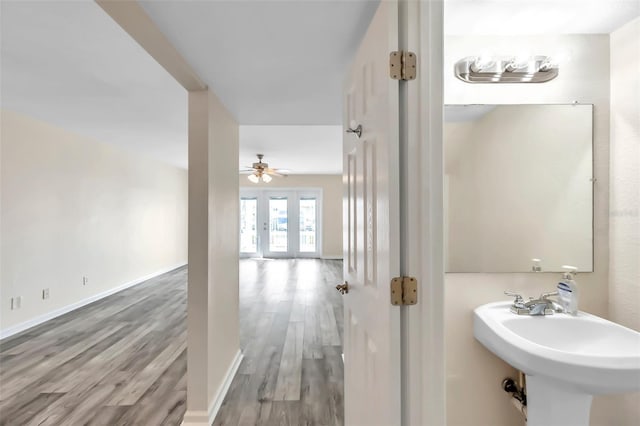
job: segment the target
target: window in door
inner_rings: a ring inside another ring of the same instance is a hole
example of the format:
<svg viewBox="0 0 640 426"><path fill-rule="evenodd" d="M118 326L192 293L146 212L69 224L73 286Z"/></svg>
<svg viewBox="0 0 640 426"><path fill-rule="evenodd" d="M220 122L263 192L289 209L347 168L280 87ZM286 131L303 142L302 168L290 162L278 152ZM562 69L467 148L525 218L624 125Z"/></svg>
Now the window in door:
<svg viewBox="0 0 640 426"><path fill-rule="evenodd" d="M269 252L288 252L288 199L284 197L280 197L276 198L272 197L269 200Z"/></svg>
<svg viewBox="0 0 640 426"><path fill-rule="evenodd" d="M299 251L302 253L313 253L317 252L317 202L316 198L299 198Z"/></svg>
<svg viewBox="0 0 640 426"><path fill-rule="evenodd" d="M249 254L258 252L258 216L258 202L257 198L241 198L240 211L240 252Z"/></svg>

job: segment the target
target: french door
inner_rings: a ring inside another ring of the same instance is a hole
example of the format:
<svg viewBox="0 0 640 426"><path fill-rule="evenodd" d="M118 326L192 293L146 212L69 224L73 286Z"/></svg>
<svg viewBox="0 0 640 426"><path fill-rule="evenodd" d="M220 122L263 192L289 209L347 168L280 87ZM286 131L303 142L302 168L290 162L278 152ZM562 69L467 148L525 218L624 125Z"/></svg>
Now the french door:
<svg viewBox="0 0 640 426"><path fill-rule="evenodd" d="M242 188L241 192L240 207L240 253L242 257L321 257L321 191L312 189L306 190L251 190Z"/></svg>

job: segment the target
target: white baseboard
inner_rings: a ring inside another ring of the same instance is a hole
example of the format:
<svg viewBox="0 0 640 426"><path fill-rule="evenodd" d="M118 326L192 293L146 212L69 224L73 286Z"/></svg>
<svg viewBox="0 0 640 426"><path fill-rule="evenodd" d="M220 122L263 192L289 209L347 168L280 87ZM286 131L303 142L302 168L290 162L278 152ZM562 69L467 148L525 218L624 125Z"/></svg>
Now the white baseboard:
<svg viewBox="0 0 640 426"><path fill-rule="evenodd" d="M334 256L329 255L327 256L322 256L321 259L326 260L343 260L343 256L342 255L338 255Z"/></svg>
<svg viewBox="0 0 640 426"><path fill-rule="evenodd" d="M210 403L208 412L209 414L209 426L213 423L218 412L229 389L236 374L243 359L243 354L239 348L233 360L228 369L224 379L211 403Z"/></svg>
<svg viewBox="0 0 640 426"><path fill-rule="evenodd" d="M64 314L89 304L136 285L183 266L187 264L182 263L160 270L148 275L141 277L129 282L94 295L79 301L20 323L0 330L0 340L9 337Z"/></svg>
<svg viewBox="0 0 640 426"><path fill-rule="evenodd" d="M244 356L239 349L230 365L224 378L216 394L213 398L209 405L208 412L201 410L187 410L182 421L181 426L208 426L213 423L240 365Z"/></svg>

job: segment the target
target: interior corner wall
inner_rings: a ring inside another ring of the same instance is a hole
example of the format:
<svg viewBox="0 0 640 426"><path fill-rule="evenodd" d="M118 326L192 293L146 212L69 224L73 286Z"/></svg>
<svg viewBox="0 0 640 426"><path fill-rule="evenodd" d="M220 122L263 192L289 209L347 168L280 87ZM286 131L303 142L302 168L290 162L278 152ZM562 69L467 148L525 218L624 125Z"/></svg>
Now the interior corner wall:
<svg viewBox="0 0 640 426"><path fill-rule="evenodd" d="M188 335L187 368L187 409L182 424L211 424L230 384L241 359L239 330L239 187L237 179L238 143L238 124L211 90L189 91L188 99L189 111L189 197L188 252L189 264L187 318Z"/></svg>
<svg viewBox="0 0 640 426"><path fill-rule="evenodd" d="M609 309L611 320L640 332L640 17L636 19L610 34L611 102L610 209L609 213L610 229L609 240L610 250L609 273ZM640 392L623 396L606 398L610 401L608 424L623 425L635 424L640 416Z"/></svg>
<svg viewBox="0 0 640 426"><path fill-rule="evenodd" d="M240 187L244 187L253 189L284 188L296 189L297 188L318 188L322 189L322 221L322 258L342 259L343 255L342 240L342 175L290 175L285 178L275 178L268 184L255 184L250 182L245 175L241 175L239 179Z"/></svg>
<svg viewBox="0 0 640 426"><path fill-rule="evenodd" d="M209 383L209 394L219 398L225 396L220 392L226 381L230 382L234 378L228 372L240 350L239 298L239 185L233 177L237 175L239 148L239 126L235 119L213 93L209 91L210 105L210 128L213 147L209 152L210 183L209 188L209 278L210 285L209 298Z"/></svg>
<svg viewBox="0 0 640 426"><path fill-rule="evenodd" d="M610 305L610 313L613 320L640 332L640 88L640 17L610 35L611 53L611 119L610 246L610 283L609 287Z"/></svg>
<svg viewBox="0 0 640 426"><path fill-rule="evenodd" d="M0 185L1 190L0 237L1 256L0 297L0 330L6 331L36 320L145 277L183 265L187 262L187 171L66 131L38 120L2 109L0 143L2 151ZM15 297L22 297L21 309L11 309L11 300ZM43 288L50 289L50 298L42 299ZM83 286L83 276L89 279Z"/></svg>
<svg viewBox="0 0 640 426"><path fill-rule="evenodd" d="M445 104L535 104L580 102L594 104L594 176L597 180L594 186L594 272L579 274L577 279L581 295L580 308L600 316L608 317L609 234L609 35L559 35L553 36L445 36L444 56ZM524 419L510 403L509 399L500 387L501 379L514 374L514 370L482 346L473 336L473 309L485 303L506 299L502 292L507 289L531 296L554 290L560 274L547 273L447 273L445 277L445 311L447 395L447 417L449 426L505 426L524 425ZM524 52L553 55L557 52L567 52L567 58L561 63L559 76L555 80L541 84L467 84L455 78L453 71L454 63L463 57L481 54L490 49L496 54L517 54ZM601 398L596 396L592 412L592 426L608 415L607 409L602 407ZM459 409L462 400L465 409Z"/></svg>

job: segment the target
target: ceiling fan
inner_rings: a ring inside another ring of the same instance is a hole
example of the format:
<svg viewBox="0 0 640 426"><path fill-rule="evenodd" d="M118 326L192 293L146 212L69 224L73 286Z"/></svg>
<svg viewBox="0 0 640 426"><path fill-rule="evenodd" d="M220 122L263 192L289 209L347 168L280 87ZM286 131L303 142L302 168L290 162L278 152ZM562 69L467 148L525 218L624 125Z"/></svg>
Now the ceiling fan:
<svg viewBox="0 0 640 426"><path fill-rule="evenodd" d="M268 163L261 162L264 156L263 154L257 154L258 162L253 163L252 166L241 169L239 173L250 173L248 177L249 180L254 183L258 183L261 179L265 183L272 181L272 176L281 177L286 177L289 170L283 169L278 169L270 168Z"/></svg>

